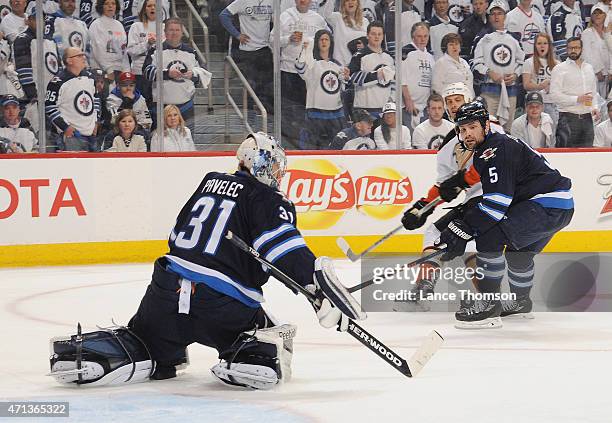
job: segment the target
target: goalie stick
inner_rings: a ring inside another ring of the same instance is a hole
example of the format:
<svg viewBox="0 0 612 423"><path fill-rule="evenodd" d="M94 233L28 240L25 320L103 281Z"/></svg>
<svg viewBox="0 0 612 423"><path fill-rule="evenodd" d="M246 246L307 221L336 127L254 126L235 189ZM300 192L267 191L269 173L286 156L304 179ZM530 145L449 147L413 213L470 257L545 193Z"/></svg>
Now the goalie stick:
<svg viewBox="0 0 612 423"><path fill-rule="evenodd" d="M352 251L346 240L342 237L339 237L335 240L338 246L349 259L354 263L383 243L405 227L401 224L389 232L359 254ZM437 197L416 213L418 218L439 204L444 201L439 197Z"/></svg>
<svg viewBox="0 0 612 423"><path fill-rule="evenodd" d="M411 358L408 362L381 342L353 320L349 318L347 332L352 336L398 371L408 377L413 377L417 375L440 347L443 341L442 336L436 331L432 331ZM304 288L287 275L264 258L261 257L259 253L230 231L228 231L225 237L233 244L240 249L268 268L276 279L295 292L303 294L314 307L316 299L315 295Z"/></svg>

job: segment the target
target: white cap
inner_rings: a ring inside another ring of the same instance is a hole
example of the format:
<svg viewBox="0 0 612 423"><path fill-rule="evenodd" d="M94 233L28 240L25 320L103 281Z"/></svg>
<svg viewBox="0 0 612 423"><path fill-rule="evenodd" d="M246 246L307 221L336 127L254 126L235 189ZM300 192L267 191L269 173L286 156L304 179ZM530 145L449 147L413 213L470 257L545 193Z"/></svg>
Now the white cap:
<svg viewBox="0 0 612 423"><path fill-rule="evenodd" d="M603 8L605 7L598 3L593 6L591 10L591 16L596 10L600 10L602 13L606 14L609 12Z"/></svg>
<svg viewBox="0 0 612 423"><path fill-rule="evenodd" d="M383 106L382 113L383 114L393 112L394 114L397 110L396 104L393 102L388 102Z"/></svg>
<svg viewBox="0 0 612 423"><path fill-rule="evenodd" d="M487 14L490 14L493 9L495 8L499 8L503 10L505 14L506 13L508 12L508 6L506 2L502 0L493 0L490 4L487 10Z"/></svg>

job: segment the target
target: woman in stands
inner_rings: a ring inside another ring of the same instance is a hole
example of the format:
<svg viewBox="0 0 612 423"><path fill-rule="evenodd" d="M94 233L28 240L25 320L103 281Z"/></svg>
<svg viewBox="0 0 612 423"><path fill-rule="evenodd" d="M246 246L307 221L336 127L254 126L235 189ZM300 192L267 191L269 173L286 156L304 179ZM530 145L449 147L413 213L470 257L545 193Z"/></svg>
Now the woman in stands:
<svg viewBox="0 0 612 423"><path fill-rule="evenodd" d="M178 107L174 105L167 105L164 109L164 128L160 135L160 128L157 128L153 133L151 140L151 152L165 152L188 151L197 151L190 131L185 125L185 122Z"/></svg>
<svg viewBox="0 0 612 423"><path fill-rule="evenodd" d="M129 70L129 61L126 53L127 43L127 38L122 24L116 18L121 9L120 8L119 0L99 0L96 5L96 10L100 16L91 25L89 29L91 38L92 54L92 67L98 67L104 71L106 79L114 82L121 72Z"/></svg>
<svg viewBox="0 0 612 423"><path fill-rule="evenodd" d="M374 139L376 144L376 148L382 150L393 150L412 149L411 137L409 128L403 125L402 126L400 145L398 146L396 137L397 131L396 110L397 112L396 104L392 102L389 102L384 105L382 115L382 124L374 130Z"/></svg>
<svg viewBox="0 0 612 423"><path fill-rule="evenodd" d="M536 37L534 41L534 55L524 61L522 78L524 87L526 91L539 91L543 98L544 102L544 112L549 114L553 120L555 128L558 121L558 112L555 104L551 101L549 93L550 81L552 69L559 63L554 57L554 52L551 46L551 37L545 33L540 32Z"/></svg>
<svg viewBox="0 0 612 423"><path fill-rule="evenodd" d="M127 51L131 60L131 71L136 77L136 87L140 93L144 96L148 103L150 104L152 100L152 85L143 74L143 65L147 55L148 50L156 44L156 30L155 26L156 20L156 0L147 0L139 2L141 8L138 14L139 21L133 23L129 29Z"/></svg>

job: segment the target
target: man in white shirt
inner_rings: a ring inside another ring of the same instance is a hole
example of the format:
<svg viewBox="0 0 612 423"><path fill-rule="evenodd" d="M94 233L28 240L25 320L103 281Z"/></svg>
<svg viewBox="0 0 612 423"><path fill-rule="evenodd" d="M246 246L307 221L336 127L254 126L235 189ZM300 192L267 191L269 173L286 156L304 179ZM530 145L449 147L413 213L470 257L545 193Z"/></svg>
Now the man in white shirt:
<svg viewBox="0 0 612 423"><path fill-rule="evenodd" d="M559 106L559 119L556 134L556 147L592 147L594 138L593 116L597 119L599 113L593 99L597 89L597 83L595 74L591 65L583 61L581 57L582 51L582 40L577 37L573 37L568 40L567 45L568 58L562 63L554 67L551 75L550 92L551 100Z"/></svg>
<svg viewBox="0 0 612 423"><path fill-rule="evenodd" d="M27 4L27 0L10 0L10 4L12 12L2 18L0 25L0 30L8 41L12 44L17 36L27 28L25 11Z"/></svg>
<svg viewBox="0 0 612 423"><path fill-rule="evenodd" d="M273 9L272 0L235 0L220 13L219 19L223 26L239 43L239 48L236 56L236 62L269 113L273 111L273 89L271 85L273 68L272 53L269 47L270 31L270 26ZM236 28L232 21L232 17L238 15L240 30Z"/></svg>
<svg viewBox="0 0 612 423"><path fill-rule="evenodd" d="M437 94L431 94L427 102L427 107L429 119L418 125L414 130L412 138L412 146L416 149L438 149L449 132L453 129L454 125L450 121L443 119L444 111L444 101L441 95Z"/></svg>
<svg viewBox="0 0 612 423"><path fill-rule="evenodd" d="M408 53L402 63L402 92L406 117L404 120L405 125L413 130L421 121L428 97L431 93L432 70L434 65L434 59L431 53L427 52L427 45L429 38L429 30L425 23L421 22L414 25L411 31L412 43L407 46L406 50Z"/></svg>
<svg viewBox="0 0 612 423"><path fill-rule="evenodd" d="M524 59L524 53L516 39L505 30L505 19L507 11L507 5L501 0L493 0L487 10L491 27L491 31L475 41L474 58L472 64L474 72L481 75L484 81L481 85L481 95L487 103L489 113L498 117L505 130L509 132L516 108L516 98L519 86L516 81L521 72Z"/></svg>
<svg viewBox="0 0 612 423"><path fill-rule="evenodd" d="M520 116L513 122L511 130L511 135L522 140L534 148L553 148L555 144L553 121L549 114L543 112L544 106L542 95L538 92L528 92L525 98L525 105L526 113Z"/></svg>
<svg viewBox="0 0 612 423"><path fill-rule="evenodd" d="M509 12L506 18L506 29L511 33L516 34L520 37L520 42L526 56L531 56L533 53L535 37L538 33L546 31L544 20L541 14L532 7L532 0L521 0L518 6Z"/></svg>
<svg viewBox="0 0 612 423"><path fill-rule="evenodd" d="M603 147L612 148L612 101L609 101L607 105L608 119L596 126L593 147Z"/></svg>

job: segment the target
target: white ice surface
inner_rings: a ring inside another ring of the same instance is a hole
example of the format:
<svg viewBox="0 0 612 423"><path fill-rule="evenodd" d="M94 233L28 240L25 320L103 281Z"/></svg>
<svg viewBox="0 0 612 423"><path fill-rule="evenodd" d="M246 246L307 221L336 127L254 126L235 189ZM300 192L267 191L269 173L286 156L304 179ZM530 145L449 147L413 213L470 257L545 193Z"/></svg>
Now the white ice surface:
<svg viewBox="0 0 612 423"><path fill-rule="evenodd" d="M126 323L136 309L149 281L152 265L109 265L0 270L2 289L0 316L0 400L61 400L70 402L71 418L50 421L125 422L312 422L458 422L565 423L612 422L612 313L538 313L535 320L506 321L503 329L484 331L460 331L453 328L453 315L448 313L372 313L362 325L407 359L412 354L423 337L436 328L445 338L445 344L416 379L405 378L348 335L320 328L306 300L294 295L274 280L265 286L266 308L281 320L298 324L291 382L273 391L243 391L224 386L214 380L208 369L217 361L215 351L198 345L189 348L191 364L179 378L120 387L70 388L60 386L44 374L48 372L49 337L74 334L76 322L81 321L84 331L95 330L95 325L109 325L112 317L119 323ZM358 282L358 267L347 262L338 262L341 280Z"/></svg>

